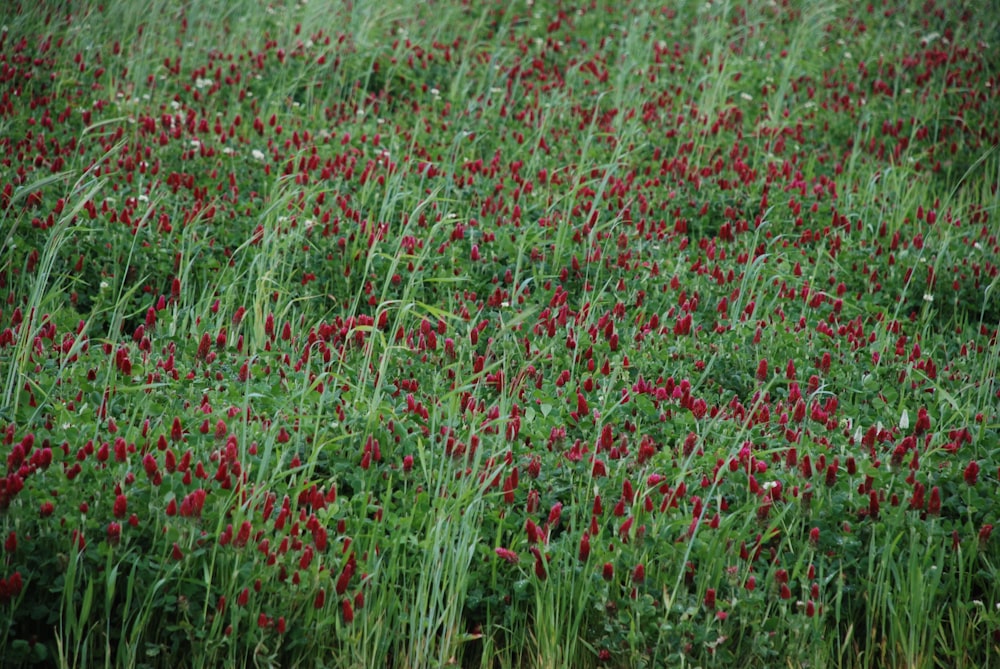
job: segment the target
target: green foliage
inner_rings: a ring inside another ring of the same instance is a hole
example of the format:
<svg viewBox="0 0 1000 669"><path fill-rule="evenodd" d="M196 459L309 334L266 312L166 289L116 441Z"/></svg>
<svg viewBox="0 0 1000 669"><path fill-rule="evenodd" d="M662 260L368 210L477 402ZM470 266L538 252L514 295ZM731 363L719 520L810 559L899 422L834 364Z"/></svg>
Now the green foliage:
<svg viewBox="0 0 1000 669"><path fill-rule="evenodd" d="M0 40L0 298L0 653L6 666L658 667L669 666L989 667L1000 659L995 488L1000 474L998 197L996 11L924 2L869 8L840 3L470 3L144 3L19 3L8 10Z"/></svg>

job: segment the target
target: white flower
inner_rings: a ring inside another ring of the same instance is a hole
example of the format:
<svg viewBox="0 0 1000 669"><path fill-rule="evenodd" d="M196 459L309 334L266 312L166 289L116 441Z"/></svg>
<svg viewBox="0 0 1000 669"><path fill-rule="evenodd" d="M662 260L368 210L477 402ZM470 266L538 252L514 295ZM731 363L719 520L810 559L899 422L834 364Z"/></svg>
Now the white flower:
<svg viewBox="0 0 1000 669"><path fill-rule="evenodd" d="M908 412L905 408L900 416L899 423L899 427L904 430L909 428L909 421Z"/></svg>
<svg viewBox="0 0 1000 669"><path fill-rule="evenodd" d="M265 159L265 154L261 151L257 149L253 149L251 153L252 156L255 160L262 161Z"/></svg>

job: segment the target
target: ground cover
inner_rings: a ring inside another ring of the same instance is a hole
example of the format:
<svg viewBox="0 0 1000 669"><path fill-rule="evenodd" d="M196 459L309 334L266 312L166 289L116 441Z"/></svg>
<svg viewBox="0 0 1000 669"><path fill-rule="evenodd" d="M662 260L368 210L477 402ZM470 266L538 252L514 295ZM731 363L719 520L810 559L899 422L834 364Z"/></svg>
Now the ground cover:
<svg viewBox="0 0 1000 669"><path fill-rule="evenodd" d="M708 2L171 2L125 2L18 2L0 11L0 623L0 657L4 666L639 667L715 666L974 667L1000 664L1000 544L992 532L999 515L1000 199L1000 11L972 3Z"/></svg>

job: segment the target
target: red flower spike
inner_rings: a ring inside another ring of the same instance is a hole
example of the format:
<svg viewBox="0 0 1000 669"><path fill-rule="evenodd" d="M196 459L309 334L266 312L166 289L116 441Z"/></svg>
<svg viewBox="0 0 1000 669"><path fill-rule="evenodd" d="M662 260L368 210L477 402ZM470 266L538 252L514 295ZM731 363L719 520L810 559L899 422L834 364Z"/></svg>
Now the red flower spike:
<svg viewBox="0 0 1000 669"><path fill-rule="evenodd" d="M529 549L535 558L534 569L536 577L540 580L543 581L547 579L547 573L546 560L540 550L537 547L533 546Z"/></svg>
<svg viewBox="0 0 1000 669"><path fill-rule="evenodd" d="M935 485L931 490L927 510L928 515L940 515L941 509L940 489Z"/></svg>
<svg viewBox="0 0 1000 669"><path fill-rule="evenodd" d="M716 590L713 588L708 588L705 595L704 602L706 607L710 609L714 609L716 604Z"/></svg>
<svg viewBox="0 0 1000 669"><path fill-rule="evenodd" d="M826 472L825 483L828 487L832 487L836 484L837 474L837 464L830 464L827 468Z"/></svg>
<svg viewBox="0 0 1000 669"><path fill-rule="evenodd" d="M313 605L315 609L320 609L324 607L326 595L325 589L320 589L315 596ZM243 591L246 592L246 590Z"/></svg>
<svg viewBox="0 0 1000 669"><path fill-rule="evenodd" d="M495 550L496 555L500 558L511 564L517 564L519 561L519 557L517 553L509 549L502 547L497 547Z"/></svg>
<svg viewBox="0 0 1000 669"><path fill-rule="evenodd" d="M972 486L976 485L980 467L977 462L973 460L967 466L964 471L963 477L967 485Z"/></svg>
<svg viewBox="0 0 1000 669"><path fill-rule="evenodd" d="M345 624L351 624L354 619L354 612L353 607L349 599L344 599L341 606L342 610L342 614L343 620Z"/></svg>
<svg viewBox="0 0 1000 669"><path fill-rule="evenodd" d="M349 586L350 580L352 578L354 570L350 562L348 562L340 574L336 583L336 592L338 596L344 594Z"/></svg>
<svg viewBox="0 0 1000 669"><path fill-rule="evenodd" d="M589 534L585 531L581 538L579 549L579 560L584 563L588 560L591 550Z"/></svg>
<svg viewBox="0 0 1000 669"><path fill-rule="evenodd" d="M172 553L172 557L175 561L179 561L183 559L184 555L179 546L177 542L173 542Z"/></svg>
<svg viewBox="0 0 1000 669"><path fill-rule="evenodd" d="M554 527L558 525L561 516L562 506L563 506L561 502L557 502L557 503L553 505L550 511L548 518L548 524L550 527Z"/></svg>
<svg viewBox="0 0 1000 669"><path fill-rule="evenodd" d="M147 475L150 479L154 479L158 470L158 466L155 459L152 454L148 453L143 457L143 466Z"/></svg>
<svg viewBox="0 0 1000 669"><path fill-rule="evenodd" d="M119 493L115 500L113 508L113 514L115 517L120 519L125 517L127 512L127 499L125 495Z"/></svg>
<svg viewBox="0 0 1000 669"><path fill-rule="evenodd" d="M183 430L182 425L179 418L175 416L171 429L171 439L175 442L180 442L183 438Z"/></svg>
<svg viewBox="0 0 1000 669"><path fill-rule="evenodd" d="M620 540L624 543L628 543L630 530L634 521L634 520L631 516L620 525L618 532Z"/></svg>
<svg viewBox="0 0 1000 669"><path fill-rule="evenodd" d="M531 519L526 519L526 532L529 543L536 544L542 539L542 532L538 527Z"/></svg>

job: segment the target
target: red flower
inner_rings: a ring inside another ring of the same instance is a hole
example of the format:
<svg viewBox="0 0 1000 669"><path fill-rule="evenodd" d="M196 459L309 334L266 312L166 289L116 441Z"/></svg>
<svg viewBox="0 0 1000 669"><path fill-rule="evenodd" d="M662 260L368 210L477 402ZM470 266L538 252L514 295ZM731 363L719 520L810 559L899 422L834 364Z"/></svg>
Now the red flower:
<svg viewBox="0 0 1000 669"><path fill-rule="evenodd" d="M830 464L827 468L825 482L827 486L831 487L835 485L837 476L837 466L835 462L834 464Z"/></svg>
<svg viewBox="0 0 1000 669"><path fill-rule="evenodd" d="M716 602L716 590L713 588L708 588L705 595L704 602L706 607L710 609L714 609Z"/></svg>
<svg viewBox="0 0 1000 669"><path fill-rule="evenodd" d="M127 512L127 497L123 494L118 494L115 500L113 508L113 515L117 518L124 518Z"/></svg>
<svg viewBox="0 0 1000 669"><path fill-rule="evenodd" d="M7 602L19 595L23 587L22 577L19 572L15 572L7 579L0 578L0 604Z"/></svg>
<svg viewBox="0 0 1000 669"><path fill-rule="evenodd" d="M172 424L171 431L171 439L176 442L180 442L183 438L183 430L182 425L178 417L175 417Z"/></svg>
<svg viewBox="0 0 1000 669"><path fill-rule="evenodd" d="M519 557L517 553L509 549L501 547L497 547L495 550L496 555L500 558L512 564L517 564L519 561Z"/></svg>
<svg viewBox="0 0 1000 669"><path fill-rule="evenodd" d="M593 461L592 470L591 474L593 478L598 478L607 476L607 471L606 466L603 460L597 459L595 458Z"/></svg>
<svg viewBox="0 0 1000 669"><path fill-rule="evenodd" d="M154 478L158 470L158 466L155 459L151 453L147 453L143 459L143 466L145 471L150 479Z"/></svg>
<svg viewBox="0 0 1000 669"><path fill-rule="evenodd" d="M624 521L619 528L618 534L620 539L623 543L627 543L629 538L629 533L634 520L632 517L630 517Z"/></svg>
<svg viewBox="0 0 1000 669"><path fill-rule="evenodd" d="M119 544L121 533L121 524L116 522L110 522L107 527L106 534L107 532L107 540L109 544L114 545Z"/></svg>
<svg viewBox="0 0 1000 669"><path fill-rule="evenodd" d="M354 563L348 560L339 576L336 585L336 591L337 595L343 595L347 589L354 572Z"/></svg>
<svg viewBox="0 0 1000 669"><path fill-rule="evenodd" d="M535 558L534 570L537 578L542 581L546 580L547 576L546 560L540 551L537 547L532 546L530 549Z"/></svg>
<svg viewBox="0 0 1000 669"><path fill-rule="evenodd" d="M579 549L579 560L582 562L586 562L589 557L591 548L590 545L589 534L585 531L581 538Z"/></svg>
<svg viewBox="0 0 1000 669"><path fill-rule="evenodd" d="M541 539L543 535L542 531L538 527L531 519L526 519L526 530L528 541L533 544L538 543Z"/></svg>
<svg viewBox="0 0 1000 669"><path fill-rule="evenodd" d="M548 523L551 527L555 527L559 522L561 516L562 504L561 502L557 502L557 503L553 505L550 511L548 518Z"/></svg>
<svg viewBox="0 0 1000 669"><path fill-rule="evenodd" d="M326 594L324 589L320 589L317 593L314 600L314 608L319 609L324 607Z"/></svg>
<svg viewBox="0 0 1000 669"><path fill-rule="evenodd" d="M940 489L935 485L931 490L927 512L931 515L939 515L941 510Z"/></svg>
<svg viewBox="0 0 1000 669"><path fill-rule="evenodd" d="M931 426L930 420L926 408L922 407L918 409L918 415L914 431L916 435L920 435L930 430Z"/></svg>
<svg viewBox="0 0 1000 669"><path fill-rule="evenodd" d="M354 619L354 611L351 603L349 599L344 599L342 602L342 613L343 619L346 624L352 623Z"/></svg>
<svg viewBox="0 0 1000 669"><path fill-rule="evenodd" d="M970 486L974 486L977 481L979 470L979 466L977 462L972 460L965 469L963 476L966 483Z"/></svg>
<svg viewBox="0 0 1000 669"><path fill-rule="evenodd" d="M244 521L241 525L236 538L233 543L234 546L240 548L246 545L250 538L251 526L250 521Z"/></svg>
<svg viewBox="0 0 1000 669"><path fill-rule="evenodd" d="M609 581L613 578L614 568L612 562L607 562L603 565L602 572L602 576L604 580Z"/></svg>
<svg viewBox="0 0 1000 669"><path fill-rule="evenodd" d="M184 556L178 544L174 541L172 549L172 558L177 561L182 560Z"/></svg>

